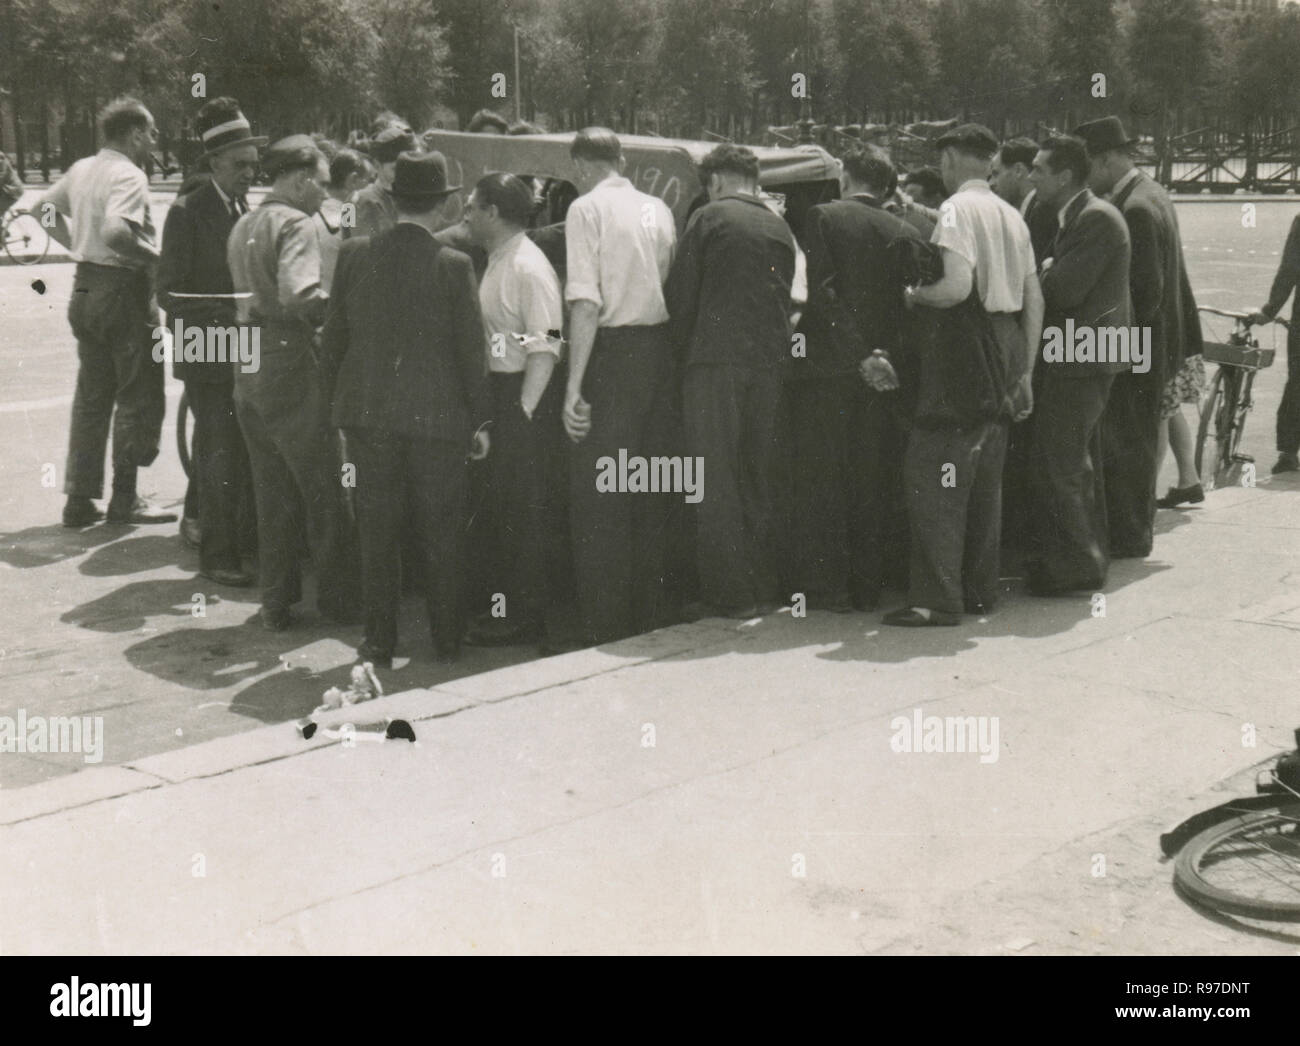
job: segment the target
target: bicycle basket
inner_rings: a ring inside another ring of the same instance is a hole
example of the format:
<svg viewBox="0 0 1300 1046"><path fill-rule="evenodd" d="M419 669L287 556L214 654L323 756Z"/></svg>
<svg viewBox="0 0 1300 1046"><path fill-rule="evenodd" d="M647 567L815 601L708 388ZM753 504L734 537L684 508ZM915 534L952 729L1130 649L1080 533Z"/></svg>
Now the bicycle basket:
<svg viewBox="0 0 1300 1046"><path fill-rule="evenodd" d="M1252 370L1264 369L1272 365L1276 351L1272 348L1239 346L1226 343L1205 341L1203 348L1203 358L1206 363L1229 365Z"/></svg>

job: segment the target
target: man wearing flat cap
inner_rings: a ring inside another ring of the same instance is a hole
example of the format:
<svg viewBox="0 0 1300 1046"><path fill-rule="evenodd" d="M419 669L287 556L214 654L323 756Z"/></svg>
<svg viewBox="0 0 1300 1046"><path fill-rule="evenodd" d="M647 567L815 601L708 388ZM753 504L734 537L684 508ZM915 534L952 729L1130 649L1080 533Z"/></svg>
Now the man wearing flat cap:
<svg viewBox="0 0 1300 1046"><path fill-rule="evenodd" d="M1176 214L1166 190L1136 167L1129 151L1132 143L1118 117L1110 116L1080 125L1074 133L1086 143L1090 166L1089 186L1122 213L1131 240L1130 285L1133 326L1151 329L1150 370L1140 373L1135 369L1115 376L1102 421L1103 470L1110 556L1114 558L1144 558L1152 553L1157 474L1162 450L1160 437L1166 385L1182 370L1185 360L1200 357L1202 340L1198 314L1186 272ZM1187 491L1189 501L1199 490L1199 483ZM1168 415L1178 412L1177 396Z"/></svg>
<svg viewBox="0 0 1300 1046"><path fill-rule="evenodd" d="M322 344L323 364L333 379L333 424L343 430L356 471L356 506L361 535L361 565L365 631L358 658L389 668L396 645L402 571L417 567L402 560L407 551L400 540L408 506L418 534L410 552L423 560L415 572L423 584L436 655L443 662L457 659L464 626L462 578L469 459L486 457L489 441L484 427L489 418L485 336L472 264L465 254L440 244L434 235L459 215L458 186L450 186L443 154L407 152L397 158L391 196L398 216L394 226L372 238L354 237L341 247Z"/></svg>
<svg viewBox="0 0 1300 1046"><path fill-rule="evenodd" d="M324 155L307 135L292 135L269 146L263 164L273 186L259 207L239 219L228 240L228 258L235 292L249 295L238 300L239 321L257 330L261 354L254 369L239 368L235 375L234 401L250 457L256 496L263 626L275 632L291 624L290 607L302 597L298 565L301 535L305 530L317 573L317 605L324 616L342 622L352 617L355 599L354 552L346 519L334 434L330 426L328 388L318 367L314 341L326 309L316 231L310 217L324 198L329 175Z"/></svg>
<svg viewBox="0 0 1300 1046"><path fill-rule="evenodd" d="M255 136L233 97L208 101L197 114L196 125L211 177L170 206L164 228L157 285L158 301L167 314L169 328L233 327L238 319L226 245L235 223L248 209L246 196L258 167L258 150L268 139ZM254 579L241 568L238 510L242 501L251 515L252 490L247 453L237 419L233 398L235 361L215 361L197 357L173 360L173 375L184 382L195 421L191 482L181 526L182 539L199 547L200 576L231 586L250 586Z"/></svg>
<svg viewBox="0 0 1300 1046"><path fill-rule="evenodd" d="M384 126L371 141L370 154L377 166L376 180L358 192L356 199L356 223L354 227L343 226L344 239L365 236L375 236L393 227L397 221L397 209L390 191L394 181L396 162L400 154L416 149L415 139L408 126L398 123L391 123Z"/></svg>
<svg viewBox="0 0 1300 1046"><path fill-rule="evenodd" d="M885 615L884 624L907 627L959 624L962 613L988 613L998 598L1002 474L1010 422L1027 417L1032 405L1029 380L1041 330L1043 305L1029 230L1017 210L992 192L988 179L998 141L987 128L969 123L947 132L937 141L944 183L952 194L944 203L931 241L942 250L943 275L937 282L904 290L906 304L919 307L917 404L902 468L912 540L909 573L909 605Z"/></svg>

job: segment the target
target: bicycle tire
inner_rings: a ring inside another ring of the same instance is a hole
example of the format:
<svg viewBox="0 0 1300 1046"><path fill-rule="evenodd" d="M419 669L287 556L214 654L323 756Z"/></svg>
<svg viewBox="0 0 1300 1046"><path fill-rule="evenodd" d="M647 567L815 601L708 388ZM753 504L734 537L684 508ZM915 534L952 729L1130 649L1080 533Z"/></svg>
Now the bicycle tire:
<svg viewBox="0 0 1300 1046"><path fill-rule="evenodd" d="M5 253L17 264L30 265L39 263L48 252L50 243L48 231L42 226L38 218L29 211L17 210L10 213L0 233Z"/></svg>
<svg viewBox="0 0 1300 1046"><path fill-rule="evenodd" d="M1188 898L1200 905L1225 914L1272 921L1300 922L1300 801L1286 796L1274 808L1246 813L1211 826L1193 837L1180 851L1175 861L1174 880ZM1273 854L1272 869L1263 872L1263 879L1271 880L1269 886L1278 896L1266 896L1239 886L1230 888L1222 883L1234 870L1246 866L1261 850Z"/></svg>
<svg viewBox="0 0 1300 1046"><path fill-rule="evenodd" d="M177 407L176 438L177 452L184 471L187 477L192 477L192 458L188 431L189 425L190 410L187 389L182 395Z"/></svg>
<svg viewBox="0 0 1300 1046"><path fill-rule="evenodd" d="M1214 377L1210 393L1202 409L1196 440L1194 464L1205 490L1222 486L1233 464L1230 454L1231 420L1235 416L1239 387L1239 376L1234 368L1219 366ZM1207 459L1207 448L1211 452Z"/></svg>

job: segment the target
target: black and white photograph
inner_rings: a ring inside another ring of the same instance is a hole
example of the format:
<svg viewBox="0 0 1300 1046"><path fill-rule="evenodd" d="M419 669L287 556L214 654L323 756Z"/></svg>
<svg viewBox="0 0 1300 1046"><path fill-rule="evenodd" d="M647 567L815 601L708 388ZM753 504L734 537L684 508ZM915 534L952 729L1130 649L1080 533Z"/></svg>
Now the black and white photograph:
<svg viewBox="0 0 1300 1046"><path fill-rule="evenodd" d="M1198 975L1122 975L1093 1000L1099 1021L1248 1021L1264 1002L1226 962L1300 954L1300 134L1300 1L1282 0L0 0L0 908L0 957L865 956L906 978L909 959L1198 958ZM55 1017L112 1016L147 1026L150 996L63 964L36 1008Z"/></svg>

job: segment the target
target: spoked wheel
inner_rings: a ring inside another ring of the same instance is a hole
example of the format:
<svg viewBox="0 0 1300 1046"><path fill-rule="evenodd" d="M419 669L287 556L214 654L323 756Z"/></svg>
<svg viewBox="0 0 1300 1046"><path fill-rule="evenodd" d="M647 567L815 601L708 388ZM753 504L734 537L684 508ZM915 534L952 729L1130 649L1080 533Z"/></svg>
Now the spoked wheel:
<svg viewBox="0 0 1300 1046"><path fill-rule="evenodd" d="M1195 466L1206 490L1229 485L1234 481L1237 454L1248 406L1241 394L1243 372L1236 367L1220 366L1217 370L1208 399L1202 408L1196 443Z"/></svg>
<svg viewBox="0 0 1300 1046"><path fill-rule="evenodd" d="M178 456L187 477L192 476L192 459L189 434L189 422L191 414L188 401L188 391L182 394L177 408L176 439Z"/></svg>
<svg viewBox="0 0 1300 1046"><path fill-rule="evenodd" d="M26 211L13 211L3 226L3 246L6 253L18 264L29 265L38 263L44 258L49 249L50 239L48 232L34 215Z"/></svg>
<svg viewBox="0 0 1300 1046"><path fill-rule="evenodd" d="M1287 798L1276 808L1250 812L1214 825L1192 838L1179 853L1175 865L1175 881L1191 900L1225 914L1265 920L1300 922L1300 801Z"/></svg>

